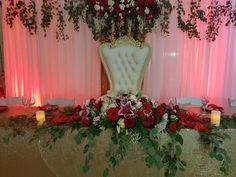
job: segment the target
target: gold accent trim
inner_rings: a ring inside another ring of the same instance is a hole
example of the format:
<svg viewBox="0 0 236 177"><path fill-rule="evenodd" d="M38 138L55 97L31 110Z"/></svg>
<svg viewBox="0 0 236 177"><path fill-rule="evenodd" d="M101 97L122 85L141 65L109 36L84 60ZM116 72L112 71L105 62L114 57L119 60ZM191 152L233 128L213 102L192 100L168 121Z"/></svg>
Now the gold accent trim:
<svg viewBox="0 0 236 177"><path fill-rule="evenodd" d="M110 44L110 45L112 48L118 46L118 45L129 44L133 45L133 46L141 48L143 44L143 43L140 42L131 37L127 36L122 36L124 37L121 37L117 39L113 39Z"/></svg>
<svg viewBox="0 0 236 177"><path fill-rule="evenodd" d="M140 77L138 83L139 83L138 88L138 92L142 90L142 83L144 75L144 74L151 59L151 56L152 50L149 44L147 43L142 43L130 37L126 36L119 38L111 42L110 43L106 42L100 45L98 49L101 59L103 66L106 72L106 74L108 78L110 87L110 91L113 91L113 84L114 82L111 77L109 73L111 73L108 67L108 65L103 54L103 48L108 47L112 48L116 47L120 45L129 44L133 45L135 47L141 48L146 47L149 49L147 57L145 59L144 65L140 74Z"/></svg>

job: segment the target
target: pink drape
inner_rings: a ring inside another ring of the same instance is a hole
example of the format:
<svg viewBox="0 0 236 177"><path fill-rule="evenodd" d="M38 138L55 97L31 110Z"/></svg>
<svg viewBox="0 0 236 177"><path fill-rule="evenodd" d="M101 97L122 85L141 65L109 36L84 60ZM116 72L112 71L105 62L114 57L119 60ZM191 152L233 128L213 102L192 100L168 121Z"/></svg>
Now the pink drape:
<svg viewBox="0 0 236 177"><path fill-rule="evenodd" d="M81 22L81 28L79 33L74 32L71 24L66 28L66 32L70 35L70 40L57 42L55 38L55 19L53 26L47 31L47 38L43 37L44 33L40 28L36 36L30 36L20 22L17 20L12 30L3 22L3 32L6 86L6 92L7 96L33 96L37 98L37 104L40 104L45 97L60 97L75 98L79 104L83 102L88 98L100 96L100 63L97 50L99 43L93 40L90 29L86 25ZM236 28L231 25L228 29L222 25L219 36L214 43L210 43L203 39L201 41L197 39L188 39L187 35L183 33L177 28L176 11L174 11L170 20L170 37L163 37L158 33L153 33L148 36L147 41L152 47L153 51L152 56L152 60L145 77L144 89L146 94L152 97L198 97L207 96L218 103L222 103L222 100L226 101L227 98L232 98L236 97ZM203 23L199 23L200 34L204 34L206 27ZM187 10L190 0L183 1ZM203 1L205 9L211 1ZM36 1L38 9L42 1ZM3 1L3 10L5 10L5 1ZM236 0L231 0L234 5Z"/></svg>
<svg viewBox="0 0 236 177"><path fill-rule="evenodd" d="M40 28L37 35L31 36L17 19L14 24L14 28L10 29L8 25L4 22L3 27L4 54L5 64L6 90L6 96L10 97L13 96L34 96L37 100L37 105L41 104L44 98L61 97L76 99L76 103L82 103L88 98L100 96L100 63L97 51L98 43L93 40L91 32L85 24L81 23L80 33L74 31L71 23L66 29L66 33L70 35L70 40L57 42L55 35L55 23L56 19L54 19L52 27L47 32L47 38L44 38L44 33ZM37 4L37 8L40 8L41 1L35 1ZM5 1L3 1L3 15L5 12Z"/></svg>
<svg viewBox="0 0 236 177"><path fill-rule="evenodd" d="M231 24L229 27L221 26L219 36L215 42L207 42L204 38L206 28L206 24L198 23L199 28L198 28L201 33L202 40L194 39L189 39L188 36L176 28L177 24L176 16L177 16L176 10L174 10L170 21L170 37L163 37L158 33L153 33L149 35L147 40L151 45L153 49L152 61L145 78L145 93L155 98L165 98L165 100L171 97L209 97L210 102L226 105L228 98L236 98L236 49L235 51L236 43L236 28ZM190 0L184 1L185 9L188 11ZM203 7L207 10L207 5L209 5L210 1L202 1ZM230 1L235 4L235 0Z"/></svg>

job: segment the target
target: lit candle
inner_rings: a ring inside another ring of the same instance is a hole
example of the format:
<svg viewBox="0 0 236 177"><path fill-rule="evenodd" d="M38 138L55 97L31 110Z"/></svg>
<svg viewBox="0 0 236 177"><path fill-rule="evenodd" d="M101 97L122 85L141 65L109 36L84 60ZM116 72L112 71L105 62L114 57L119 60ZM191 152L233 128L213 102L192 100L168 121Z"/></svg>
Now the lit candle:
<svg viewBox="0 0 236 177"><path fill-rule="evenodd" d="M220 111L213 111L215 110L211 111L211 124L217 126L219 126L220 125L221 113Z"/></svg>
<svg viewBox="0 0 236 177"><path fill-rule="evenodd" d="M38 121L38 125L41 126L45 121L45 112L43 111L37 111L36 114L36 120Z"/></svg>

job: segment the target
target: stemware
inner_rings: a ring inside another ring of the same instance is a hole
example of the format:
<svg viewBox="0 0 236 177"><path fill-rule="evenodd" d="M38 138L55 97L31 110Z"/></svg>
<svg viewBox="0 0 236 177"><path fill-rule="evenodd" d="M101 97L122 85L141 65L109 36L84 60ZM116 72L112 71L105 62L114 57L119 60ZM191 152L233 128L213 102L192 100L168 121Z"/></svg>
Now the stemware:
<svg viewBox="0 0 236 177"><path fill-rule="evenodd" d="M23 98L22 99L22 104L26 107L30 107L34 105L35 103L35 99L36 98L32 97L25 98L27 97Z"/></svg>
<svg viewBox="0 0 236 177"><path fill-rule="evenodd" d="M26 97L22 98L22 103L24 107L24 111L28 117L29 114L30 116L30 110L28 108L32 107L35 103L35 98L33 97Z"/></svg>
<svg viewBox="0 0 236 177"><path fill-rule="evenodd" d="M203 96L201 100L203 113L206 113L206 108L208 107L209 99L208 97L204 96L204 98Z"/></svg>
<svg viewBox="0 0 236 177"><path fill-rule="evenodd" d="M176 98L174 97L170 97L168 102L168 106L169 105L172 110L176 104Z"/></svg>

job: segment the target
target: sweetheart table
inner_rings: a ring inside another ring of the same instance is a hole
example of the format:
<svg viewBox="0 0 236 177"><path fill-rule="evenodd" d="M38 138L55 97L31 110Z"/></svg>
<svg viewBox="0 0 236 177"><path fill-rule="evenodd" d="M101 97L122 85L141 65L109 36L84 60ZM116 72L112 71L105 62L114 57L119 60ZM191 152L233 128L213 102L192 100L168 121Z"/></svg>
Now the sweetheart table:
<svg viewBox="0 0 236 177"><path fill-rule="evenodd" d="M100 177L105 166L103 153L108 146L109 131L104 132L98 140L98 147L94 150L95 154L95 160L92 161L91 170L86 174L83 173L81 169L84 161L84 156L82 152L82 145L76 145L73 139L74 134L68 133L60 140L56 143L52 150L45 147L45 141L47 137L43 138L38 142L29 143L29 138L33 131L28 128L26 136L18 137L7 144L0 143L0 168L1 176L8 177L81 177L85 176ZM199 136L198 133L192 130L182 130L181 133L184 139L183 152L182 157L188 164L186 171L177 173L177 177L219 177L223 176L219 170L216 161L208 157L208 151L206 147L198 141ZM150 169L145 166L143 158L144 158L142 151L135 144L129 151L128 155L118 168L111 172L110 176L113 177L159 177L163 176L162 172L158 172L153 168ZM230 177L236 177L236 151L234 147L236 146L236 130L232 129L228 129L226 130L221 130L228 133L232 137L231 141L226 141L224 146L231 156L232 160L232 165ZM7 111L0 113L1 122L11 115L15 115L20 114L26 111L31 113L37 110L36 106L27 110L22 107L9 107ZM7 135L8 130L0 126L0 139ZM199 111L199 107L188 107L188 109L195 112ZM226 108L229 114L234 113L235 109ZM164 134L161 138L164 142L165 140Z"/></svg>

